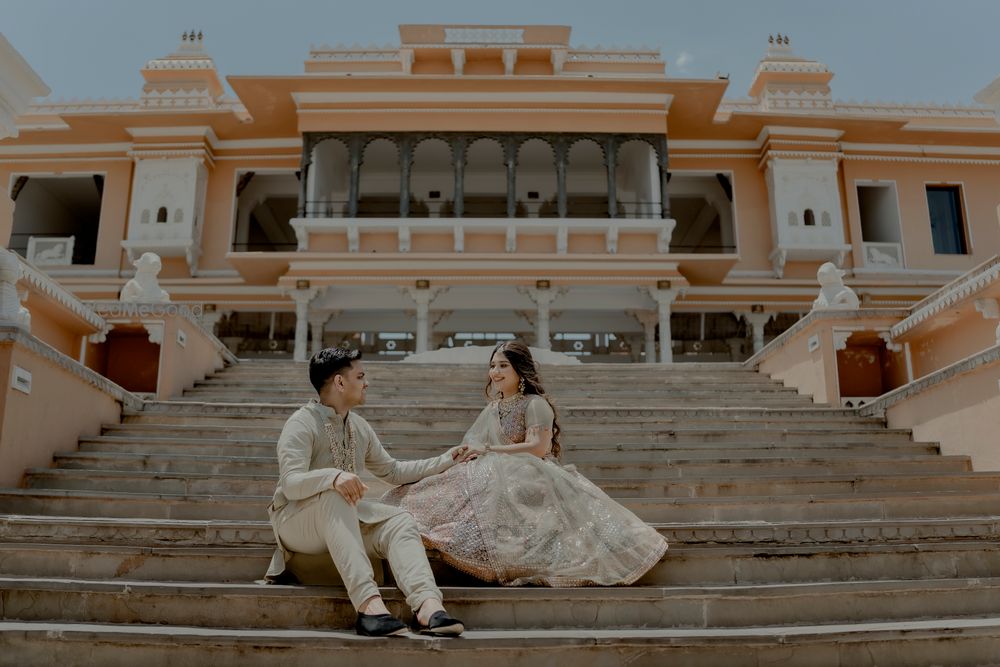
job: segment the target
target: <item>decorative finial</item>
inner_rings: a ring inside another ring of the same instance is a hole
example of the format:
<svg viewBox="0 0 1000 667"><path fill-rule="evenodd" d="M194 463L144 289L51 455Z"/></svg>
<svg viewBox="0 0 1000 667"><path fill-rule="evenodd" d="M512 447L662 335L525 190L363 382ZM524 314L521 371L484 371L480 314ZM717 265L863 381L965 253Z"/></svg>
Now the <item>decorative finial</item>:
<svg viewBox="0 0 1000 667"><path fill-rule="evenodd" d="M186 31L183 33L182 34L182 38L181 36L182 41L186 42L188 37L188 35Z"/></svg>
<svg viewBox="0 0 1000 667"><path fill-rule="evenodd" d="M775 40L773 35L769 35L768 43L771 45L773 45Z"/></svg>
<svg viewBox="0 0 1000 667"><path fill-rule="evenodd" d="M784 38L784 43L786 46L790 44L790 41L788 36L786 34Z"/></svg>
<svg viewBox="0 0 1000 667"><path fill-rule="evenodd" d="M199 30L197 37L197 38L200 43L203 39L203 35L202 31Z"/></svg>
<svg viewBox="0 0 1000 667"><path fill-rule="evenodd" d="M777 33L777 42L779 45L781 44L783 40L783 35L782 37L781 33Z"/></svg>

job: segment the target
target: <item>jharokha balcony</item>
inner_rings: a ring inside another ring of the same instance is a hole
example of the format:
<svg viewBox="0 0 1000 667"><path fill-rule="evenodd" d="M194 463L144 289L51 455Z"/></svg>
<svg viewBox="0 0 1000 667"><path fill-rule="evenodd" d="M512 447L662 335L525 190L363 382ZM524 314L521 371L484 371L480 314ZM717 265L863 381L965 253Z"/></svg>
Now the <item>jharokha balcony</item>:
<svg viewBox="0 0 1000 667"><path fill-rule="evenodd" d="M602 133L304 133L301 168L295 178L244 173L237 187L237 226L231 259L250 280L265 281L294 274L294 262L305 257L364 256L367 261L387 261L393 256L415 262L444 254L461 254L543 261L582 259L593 262L630 259L659 262L661 275L675 275L677 259L687 258L696 272L724 273L735 260L732 185L726 174L671 174L668 170L668 148L666 135Z"/></svg>

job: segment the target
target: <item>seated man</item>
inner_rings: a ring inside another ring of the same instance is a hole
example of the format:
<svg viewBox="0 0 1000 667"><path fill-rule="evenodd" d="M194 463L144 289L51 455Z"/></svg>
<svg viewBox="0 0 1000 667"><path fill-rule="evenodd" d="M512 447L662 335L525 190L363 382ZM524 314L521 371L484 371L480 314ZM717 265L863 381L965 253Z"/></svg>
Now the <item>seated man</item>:
<svg viewBox="0 0 1000 667"><path fill-rule="evenodd" d="M356 632L368 636L385 636L405 633L406 626L387 612L375 581L368 552L387 559L408 605L412 608L420 632L441 636L458 636L465 626L444 611L441 592L436 585L413 516L398 508L362 499L367 487L358 476L366 467L377 477L393 484L406 484L443 471L470 456L468 447L458 446L437 457L413 461L395 461L385 450L370 425L350 409L363 404L368 385L359 351L328 347L312 357L309 368L310 381L320 395L295 412L286 422L277 444L280 478L268 513L279 545L266 576L271 582L282 574L293 552L312 554L329 552L358 614Z"/></svg>

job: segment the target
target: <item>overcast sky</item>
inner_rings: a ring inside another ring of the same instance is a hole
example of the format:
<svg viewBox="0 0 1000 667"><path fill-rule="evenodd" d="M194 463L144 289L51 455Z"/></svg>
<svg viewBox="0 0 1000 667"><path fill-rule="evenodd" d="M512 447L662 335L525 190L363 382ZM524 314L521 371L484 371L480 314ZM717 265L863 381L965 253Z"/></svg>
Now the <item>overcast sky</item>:
<svg viewBox="0 0 1000 667"><path fill-rule="evenodd" d="M766 50L768 34L779 32L790 35L795 54L824 62L836 74L832 84L835 99L971 104L973 95L1000 75L1000 0L609 0L269 0L0 0L0 30L50 86L53 98L137 97L143 83L138 71L147 60L166 55L176 48L183 30L203 30L206 48L222 75L301 74L310 44L398 44L398 23L558 24L572 26L572 46L647 46L660 49L670 77L713 77L717 71L731 76L727 97L745 97L755 66Z"/></svg>

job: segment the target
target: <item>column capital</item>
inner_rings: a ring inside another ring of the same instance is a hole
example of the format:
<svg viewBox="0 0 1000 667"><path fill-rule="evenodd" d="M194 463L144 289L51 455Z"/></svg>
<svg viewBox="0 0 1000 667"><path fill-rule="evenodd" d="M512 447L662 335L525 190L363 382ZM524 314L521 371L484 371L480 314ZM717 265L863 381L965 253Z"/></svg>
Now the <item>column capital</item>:
<svg viewBox="0 0 1000 667"><path fill-rule="evenodd" d="M657 311L635 310L625 310L626 315L631 316L644 327L654 327L658 324L659 318Z"/></svg>
<svg viewBox="0 0 1000 667"><path fill-rule="evenodd" d="M669 307L678 297L683 296L686 292L686 288L681 287L669 288L646 287L639 288L644 292L660 307Z"/></svg>
<svg viewBox="0 0 1000 667"><path fill-rule="evenodd" d="M538 306L548 306L556 299L568 292L566 287L541 289L534 287L519 286L518 292L527 296Z"/></svg>
<svg viewBox="0 0 1000 667"><path fill-rule="evenodd" d="M336 311L312 311L308 316L308 321L311 326L324 326L333 317L337 314L340 314Z"/></svg>
<svg viewBox="0 0 1000 667"><path fill-rule="evenodd" d="M320 289L317 287L311 287L309 288L301 289L297 288L285 290L285 293L298 304L304 304L308 305L317 295Z"/></svg>
<svg viewBox="0 0 1000 667"><path fill-rule="evenodd" d="M763 327L775 317L776 313L772 312L763 312L737 311L733 313L738 319L742 319L752 326L756 327L758 326Z"/></svg>
<svg viewBox="0 0 1000 667"><path fill-rule="evenodd" d="M447 291L448 287L434 287L423 289L419 289L415 287L405 287L402 291L412 298L418 307L427 307L441 294Z"/></svg>

